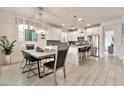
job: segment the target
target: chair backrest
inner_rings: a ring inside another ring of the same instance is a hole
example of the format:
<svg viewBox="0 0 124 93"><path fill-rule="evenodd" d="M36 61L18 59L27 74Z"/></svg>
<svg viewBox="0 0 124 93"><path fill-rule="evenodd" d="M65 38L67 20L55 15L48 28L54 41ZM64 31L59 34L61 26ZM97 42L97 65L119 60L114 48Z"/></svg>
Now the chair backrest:
<svg viewBox="0 0 124 93"><path fill-rule="evenodd" d="M38 59L33 57L33 56L30 55L30 53L26 52L22 50L21 50L25 59L31 62L37 61Z"/></svg>
<svg viewBox="0 0 124 93"><path fill-rule="evenodd" d="M91 47L90 45L87 49L88 52L91 48Z"/></svg>
<svg viewBox="0 0 124 93"><path fill-rule="evenodd" d="M21 50L22 53L24 58L27 59L27 56L25 51Z"/></svg>
<svg viewBox="0 0 124 93"><path fill-rule="evenodd" d="M31 62L34 62L40 60L30 55L30 53L26 53L27 57L27 60Z"/></svg>
<svg viewBox="0 0 124 93"><path fill-rule="evenodd" d="M33 50L35 46L34 44L26 44L26 49L29 50Z"/></svg>
<svg viewBox="0 0 124 93"><path fill-rule="evenodd" d="M79 52L83 52L87 51L87 47L85 46L86 47L79 48Z"/></svg>
<svg viewBox="0 0 124 93"><path fill-rule="evenodd" d="M61 44L59 45L58 45L57 49L57 53L56 58L57 58L54 65L54 69L59 68L64 66L66 58L68 51L68 47L69 49L68 44Z"/></svg>

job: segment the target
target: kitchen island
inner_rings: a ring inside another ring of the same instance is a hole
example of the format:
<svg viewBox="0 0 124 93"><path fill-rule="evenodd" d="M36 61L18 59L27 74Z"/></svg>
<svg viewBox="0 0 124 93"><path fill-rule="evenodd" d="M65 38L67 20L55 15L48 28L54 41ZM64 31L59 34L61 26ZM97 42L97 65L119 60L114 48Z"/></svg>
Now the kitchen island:
<svg viewBox="0 0 124 93"><path fill-rule="evenodd" d="M72 64L78 66L79 66L79 51L78 53L79 48L82 48L86 46L79 46L73 45L75 46L70 46L68 52L68 54L66 60L67 63Z"/></svg>
<svg viewBox="0 0 124 93"><path fill-rule="evenodd" d="M72 64L76 66L79 66L79 61L80 63L79 56L79 51L78 53L79 48L81 48L85 47L85 45L81 46L72 45L70 46L69 47L68 53L66 59L66 63ZM50 50L51 49L55 49L56 51L57 46L47 46L46 48Z"/></svg>

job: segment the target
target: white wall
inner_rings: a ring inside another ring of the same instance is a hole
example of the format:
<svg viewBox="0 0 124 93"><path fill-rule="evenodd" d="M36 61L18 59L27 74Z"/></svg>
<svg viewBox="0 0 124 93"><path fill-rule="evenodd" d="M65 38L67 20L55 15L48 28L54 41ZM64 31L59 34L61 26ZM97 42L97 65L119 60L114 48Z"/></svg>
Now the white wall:
<svg viewBox="0 0 124 93"><path fill-rule="evenodd" d="M68 32L67 37L68 37L68 41L77 41L78 33L79 32Z"/></svg>
<svg viewBox="0 0 124 93"><path fill-rule="evenodd" d="M9 40L11 41L16 40L18 40L18 32L16 31L15 18L16 16L20 16L18 15L17 15L1 10L0 11L0 36L6 35ZM33 43L37 45L35 46L45 47L46 45L46 40L48 36L46 34L46 39L41 39L41 35L39 33L38 38L38 42L21 42L17 41L15 44L14 51L12 54L12 63L18 62L22 61L22 55L20 51L22 49L24 49L25 45L25 44L29 43ZM52 29L50 30L49 31L50 38L48 39L60 39L61 37L60 38L61 31L62 30L58 29L50 27L49 29ZM3 61L0 63L4 64L2 63L4 62L5 65L5 62ZM0 59L1 60L4 60L2 59L4 58Z"/></svg>
<svg viewBox="0 0 124 93"><path fill-rule="evenodd" d="M117 19L104 22L101 23L102 30L101 31L103 34L103 36L101 37L103 41L102 40L101 45L103 45L103 50L104 50L104 32L106 31L113 30L114 32L114 41L115 39L114 44L114 55L121 59L124 57L122 57L124 54L123 55L124 50L123 52L124 48L123 50L124 46L123 44L122 46L122 20L123 22L122 18L118 19ZM104 51L103 52L102 50L102 55L105 56L104 53Z"/></svg>
<svg viewBox="0 0 124 93"><path fill-rule="evenodd" d="M106 26L104 26L104 31L114 31L114 55L120 57L121 56L120 53L121 50L120 50L122 46L122 40L121 42L122 38L122 24L120 23L121 24L117 24Z"/></svg>
<svg viewBox="0 0 124 93"><path fill-rule="evenodd" d="M62 30L58 28L50 28L48 32L47 40L61 40L62 38Z"/></svg>
<svg viewBox="0 0 124 93"><path fill-rule="evenodd" d="M0 28L1 28L0 32L0 36L7 35L8 38L11 42L11 40L15 40L17 35L16 36L15 27L14 23L15 25L14 16L10 14L3 11L0 11ZM3 60L5 58L1 57L2 59L1 58L2 61L1 61L3 65ZM16 55L15 54L14 59L19 57Z"/></svg>
<svg viewBox="0 0 124 93"><path fill-rule="evenodd" d="M99 33L99 31L100 27L94 27L87 29L86 32L87 35L98 35Z"/></svg>

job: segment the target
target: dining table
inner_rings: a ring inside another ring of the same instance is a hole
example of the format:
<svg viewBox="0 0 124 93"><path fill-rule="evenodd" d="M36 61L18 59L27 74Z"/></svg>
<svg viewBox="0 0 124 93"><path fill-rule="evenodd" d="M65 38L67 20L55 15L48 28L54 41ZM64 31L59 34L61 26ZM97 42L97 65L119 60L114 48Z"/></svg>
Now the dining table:
<svg viewBox="0 0 124 93"><path fill-rule="evenodd" d="M35 50L23 50L28 53L32 56L38 59L41 59L37 61L38 71L39 78L42 78L43 76L42 74L41 76L40 65L41 60L47 59L51 57L53 57L55 61L56 50L47 50L42 52L38 52ZM49 73L45 74L47 73L45 73L44 72L45 76L49 74L51 73Z"/></svg>

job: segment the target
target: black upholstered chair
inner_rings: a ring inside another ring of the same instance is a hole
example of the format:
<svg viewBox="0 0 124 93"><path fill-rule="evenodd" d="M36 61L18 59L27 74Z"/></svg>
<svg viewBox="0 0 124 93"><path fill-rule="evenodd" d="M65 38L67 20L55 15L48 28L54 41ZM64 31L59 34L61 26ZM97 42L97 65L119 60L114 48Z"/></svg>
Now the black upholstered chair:
<svg viewBox="0 0 124 93"><path fill-rule="evenodd" d="M91 46L88 46L87 50L88 52L91 48Z"/></svg>
<svg viewBox="0 0 124 93"><path fill-rule="evenodd" d="M86 45L85 47L79 48L80 58L81 56L81 62L83 57L84 57L84 58L87 62L86 57L86 52L88 48Z"/></svg>
<svg viewBox="0 0 124 93"><path fill-rule="evenodd" d="M27 62L26 52L22 50L21 51L23 55L23 59L20 65L20 68L24 70L25 64L26 66ZM24 63L24 67L23 65Z"/></svg>
<svg viewBox="0 0 124 93"><path fill-rule="evenodd" d="M35 46L34 44L27 44L25 45L26 49L27 50L34 50ZM21 70L22 69L24 68L23 64L24 64L26 57L25 59L25 54L23 50L20 51L23 53L24 58L21 63L20 66Z"/></svg>
<svg viewBox="0 0 124 93"><path fill-rule="evenodd" d="M90 52L91 46L88 46L86 50L87 56L87 57L90 56Z"/></svg>
<svg viewBox="0 0 124 93"><path fill-rule="evenodd" d="M33 76L37 75L37 73L32 70L36 70L37 68L38 67L32 68L33 65L37 63L37 61L40 61L40 59L35 58L28 53L22 50L23 51L21 51L26 61L25 60L25 64L23 68L23 72L22 70L23 73L28 72L28 74L27 78L31 78L29 76L31 71L34 73L36 74L34 75ZM25 70L26 66L28 69L29 70ZM31 77L32 77L32 76L31 76Z"/></svg>
<svg viewBox="0 0 124 93"><path fill-rule="evenodd" d="M58 45L57 49L56 60L49 62L44 64L44 74L45 72L45 68L49 68L50 69L54 72L54 76L55 84L57 84L56 77L56 71L62 68L64 73L64 77L66 80L65 66L65 62L68 50L68 45L66 44L60 44L62 45Z"/></svg>

